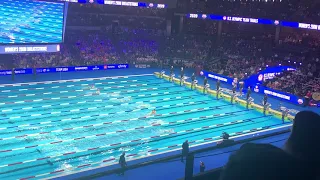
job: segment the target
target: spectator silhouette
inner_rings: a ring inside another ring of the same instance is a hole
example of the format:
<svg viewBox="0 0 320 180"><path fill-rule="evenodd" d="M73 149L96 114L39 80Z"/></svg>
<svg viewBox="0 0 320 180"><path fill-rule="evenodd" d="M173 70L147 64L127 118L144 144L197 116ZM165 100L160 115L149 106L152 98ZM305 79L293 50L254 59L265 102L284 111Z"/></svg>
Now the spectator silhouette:
<svg viewBox="0 0 320 180"><path fill-rule="evenodd" d="M225 146L229 146L230 144L234 143L234 140L233 139L229 139L230 135L228 133L224 132L222 134L222 138L223 140L222 141L217 143L217 146L221 147Z"/></svg>
<svg viewBox="0 0 320 180"><path fill-rule="evenodd" d="M186 158L189 152L189 143L187 139L182 145L182 149L181 162L184 162L184 156L186 156Z"/></svg>
<svg viewBox="0 0 320 180"><path fill-rule="evenodd" d="M205 170L205 166L204 162L200 161L200 173L204 172Z"/></svg>
<svg viewBox="0 0 320 180"><path fill-rule="evenodd" d="M119 163L121 167L121 171L120 171L119 175L124 175L125 170L127 165L125 157L125 152L124 151L120 157L119 162Z"/></svg>
<svg viewBox="0 0 320 180"><path fill-rule="evenodd" d="M285 145L285 151L291 155L301 160L306 161L310 164L316 165L320 173L320 146L319 142L320 138L320 116L314 112L308 111L302 111L297 113L295 117L293 125L291 134Z"/></svg>

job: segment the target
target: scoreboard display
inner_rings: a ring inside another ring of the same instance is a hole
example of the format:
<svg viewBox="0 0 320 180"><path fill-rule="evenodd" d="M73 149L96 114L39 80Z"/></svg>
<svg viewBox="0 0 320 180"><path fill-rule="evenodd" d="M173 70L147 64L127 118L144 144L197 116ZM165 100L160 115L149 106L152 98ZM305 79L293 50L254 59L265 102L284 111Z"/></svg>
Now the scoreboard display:
<svg viewBox="0 0 320 180"><path fill-rule="evenodd" d="M146 7L151 8L172 8L176 6L177 0L143 0L143 2L141 2L137 0L124 0L126 1L118 0L57 0L60 1L66 2L83 3L92 3L109 5L128 6Z"/></svg>
<svg viewBox="0 0 320 180"><path fill-rule="evenodd" d="M63 2L50 2L30 0L0 0L0 44L48 44L61 43L63 42L64 22L64 11L65 11Z"/></svg>

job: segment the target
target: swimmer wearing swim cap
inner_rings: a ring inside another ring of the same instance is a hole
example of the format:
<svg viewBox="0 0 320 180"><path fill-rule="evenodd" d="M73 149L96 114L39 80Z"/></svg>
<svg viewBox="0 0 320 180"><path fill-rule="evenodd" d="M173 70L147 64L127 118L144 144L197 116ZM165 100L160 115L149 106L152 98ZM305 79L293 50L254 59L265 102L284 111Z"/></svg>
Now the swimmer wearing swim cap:
<svg viewBox="0 0 320 180"><path fill-rule="evenodd" d="M96 88L95 87L93 83L92 85L90 85L83 89L88 89L88 90Z"/></svg>
<svg viewBox="0 0 320 180"><path fill-rule="evenodd" d="M154 110L156 109L152 110L151 115L156 115L156 110Z"/></svg>

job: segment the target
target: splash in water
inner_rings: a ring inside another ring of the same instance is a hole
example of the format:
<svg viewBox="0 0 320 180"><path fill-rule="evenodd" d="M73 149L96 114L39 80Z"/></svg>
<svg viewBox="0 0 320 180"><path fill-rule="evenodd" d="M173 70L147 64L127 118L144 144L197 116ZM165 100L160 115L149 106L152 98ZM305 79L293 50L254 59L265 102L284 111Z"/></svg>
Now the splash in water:
<svg viewBox="0 0 320 180"><path fill-rule="evenodd" d="M107 95L110 97L119 97L121 95L118 93L111 93Z"/></svg>
<svg viewBox="0 0 320 180"><path fill-rule="evenodd" d="M137 107L136 105L137 109L150 108L153 106L150 104L139 104Z"/></svg>
<svg viewBox="0 0 320 180"><path fill-rule="evenodd" d="M159 135L173 133L175 132L174 129L170 128L171 129L162 129L158 130L158 133L157 134Z"/></svg>
<svg viewBox="0 0 320 180"><path fill-rule="evenodd" d="M73 169L73 166L69 164L66 162L64 162L59 169L60 171L60 169L64 169L70 171L74 170Z"/></svg>
<svg viewBox="0 0 320 180"><path fill-rule="evenodd" d="M152 125L155 124L162 124L166 121L159 119L151 119L148 123Z"/></svg>

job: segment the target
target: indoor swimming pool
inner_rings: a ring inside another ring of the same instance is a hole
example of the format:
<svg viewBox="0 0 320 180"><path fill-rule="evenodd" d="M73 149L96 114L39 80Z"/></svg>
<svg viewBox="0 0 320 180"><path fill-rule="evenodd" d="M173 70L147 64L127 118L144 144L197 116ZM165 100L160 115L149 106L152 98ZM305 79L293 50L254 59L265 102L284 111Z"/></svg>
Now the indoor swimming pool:
<svg viewBox="0 0 320 180"><path fill-rule="evenodd" d="M182 143L187 140L193 145L198 145L221 139L221 133L226 132L233 136L257 131L283 125L282 121L270 115L265 116L260 112L237 105L233 105L223 100L218 100L208 95L204 95L196 91L188 89L158 78L152 74L136 75L52 81L0 85L0 179L40 179L72 173L83 169L110 165L118 162L118 158L122 152L126 152L127 160L146 157L180 148Z"/></svg>

